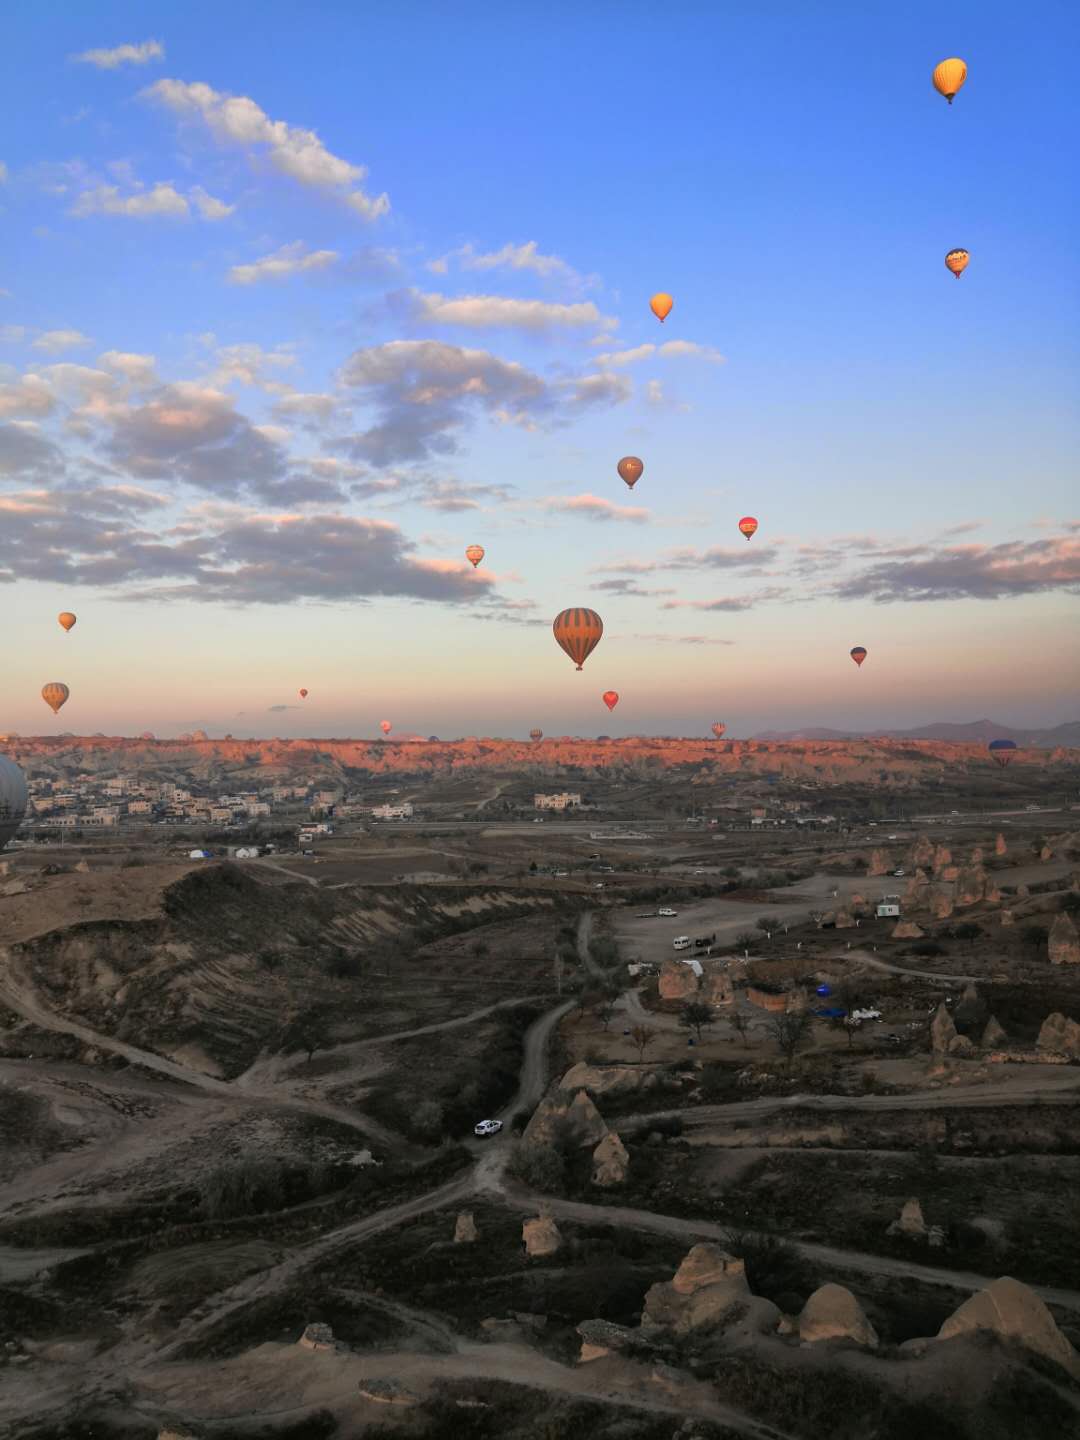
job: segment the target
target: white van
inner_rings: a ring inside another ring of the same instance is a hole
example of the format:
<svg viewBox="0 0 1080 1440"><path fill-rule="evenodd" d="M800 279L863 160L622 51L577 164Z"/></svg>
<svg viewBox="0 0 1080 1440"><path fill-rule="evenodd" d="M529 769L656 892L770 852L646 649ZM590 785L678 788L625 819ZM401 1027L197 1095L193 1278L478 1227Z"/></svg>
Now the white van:
<svg viewBox="0 0 1080 1440"><path fill-rule="evenodd" d="M675 937L673 944L673 949L677 951L688 949L691 945L690 937L686 936Z"/></svg>

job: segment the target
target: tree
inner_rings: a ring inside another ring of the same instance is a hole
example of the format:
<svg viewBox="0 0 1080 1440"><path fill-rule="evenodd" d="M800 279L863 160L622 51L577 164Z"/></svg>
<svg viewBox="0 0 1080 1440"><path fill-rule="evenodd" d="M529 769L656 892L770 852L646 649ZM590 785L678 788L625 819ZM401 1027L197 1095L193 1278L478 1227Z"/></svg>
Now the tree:
<svg viewBox="0 0 1080 1440"><path fill-rule="evenodd" d="M810 1016L804 1011L787 1011L773 1017L768 1024L769 1032L785 1059L786 1065L790 1069L795 1053L808 1037L810 1028Z"/></svg>
<svg viewBox="0 0 1080 1440"><path fill-rule="evenodd" d="M771 940L773 934L779 930L781 923L778 917L770 916L763 916L755 919L755 925L758 930L765 934L767 940Z"/></svg>
<svg viewBox="0 0 1080 1440"><path fill-rule="evenodd" d="M750 1028L750 1018L743 1012L735 1008L729 1018L732 1026L738 1034L741 1041L745 1044Z"/></svg>
<svg viewBox="0 0 1080 1440"><path fill-rule="evenodd" d="M639 1053L639 1061L643 1060L644 1053L655 1037L656 1032L647 1025L639 1024L631 1029L631 1038Z"/></svg>
<svg viewBox="0 0 1080 1440"><path fill-rule="evenodd" d="M742 931L736 936L735 943L736 947L745 951L749 950L757 944L757 937L753 931Z"/></svg>
<svg viewBox="0 0 1080 1440"><path fill-rule="evenodd" d="M489 953L489 946L483 939L479 938L473 940L470 946L470 951L474 958L478 960Z"/></svg>
<svg viewBox="0 0 1080 1440"><path fill-rule="evenodd" d="M616 997L609 992L604 992L595 1007L595 1013L600 1020L604 1029L607 1030L615 1012L616 1005L615 1003Z"/></svg>
<svg viewBox="0 0 1080 1440"><path fill-rule="evenodd" d="M324 1018L316 1008L308 1008L294 1013L285 1026L279 1046L279 1050L289 1053L302 1050L306 1053L309 1066L316 1050L325 1046L328 1038L328 1029Z"/></svg>
<svg viewBox="0 0 1080 1440"><path fill-rule="evenodd" d="M679 1016L679 1026L693 1031L699 1043L702 1030L712 1026L715 1022L715 1016L711 1005L698 1001L693 1001L685 1003Z"/></svg>

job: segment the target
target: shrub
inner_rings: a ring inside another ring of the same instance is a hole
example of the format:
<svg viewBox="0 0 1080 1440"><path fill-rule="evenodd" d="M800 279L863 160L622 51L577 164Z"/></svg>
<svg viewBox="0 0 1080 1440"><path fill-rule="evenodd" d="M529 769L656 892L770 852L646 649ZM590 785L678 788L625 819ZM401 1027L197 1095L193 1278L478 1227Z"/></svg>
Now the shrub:
<svg viewBox="0 0 1080 1440"><path fill-rule="evenodd" d="M562 1194L566 1184L566 1162L560 1151L553 1146L544 1144L528 1144L519 1142L515 1145L508 1167L511 1173L532 1188L545 1193Z"/></svg>
<svg viewBox="0 0 1080 1440"><path fill-rule="evenodd" d="M725 1232L722 1242L727 1250L744 1261L748 1284L753 1293L774 1300L777 1295L794 1293L803 1296L807 1295L813 1283L802 1258L792 1246L780 1237L771 1233L733 1228Z"/></svg>

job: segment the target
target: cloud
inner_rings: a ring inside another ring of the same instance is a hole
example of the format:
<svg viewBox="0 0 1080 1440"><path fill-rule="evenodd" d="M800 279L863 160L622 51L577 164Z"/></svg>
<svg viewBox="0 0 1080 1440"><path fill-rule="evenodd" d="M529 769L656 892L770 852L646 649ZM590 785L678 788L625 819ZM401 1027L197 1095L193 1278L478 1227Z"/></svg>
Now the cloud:
<svg viewBox="0 0 1080 1440"><path fill-rule="evenodd" d="M466 244L433 261L428 262L426 268L433 273L448 274L449 262L454 259L463 270L484 271L503 269L520 272L532 272L544 278L556 278L577 284L583 283L582 278L567 262L558 256L541 254L536 240L517 245L508 243L499 250L485 253L477 253L471 244Z"/></svg>
<svg viewBox="0 0 1080 1440"><path fill-rule="evenodd" d="M64 470L64 459L58 447L29 427L10 422L0 424L0 476L18 477L23 480L55 480Z"/></svg>
<svg viewBox="0 0 1080 1440"><path fill-rule="evenodd" d="M7 165L4 162L0 161L0 184L7 182L9 173Z"/></svg>
<svg viewBox="0 0 1080 1440"><path fill-rule="evenodd" d="M0 418L21 417L45 417L55 409L55 398L51 388L43 378L31 372L9 384L0 384Z"/></svg>
<svg viewBox="0 0 1080 1440"><path fill-rule="evenodd" d="M629 349L598 354L594 359L594 363L602 367L629 365L651 357L666 358L696 357L715 364L725 363L725 357L711 347L684 340L674 340L658 345L648 342Z"/></svg>
<svg viewBox="0 0 1080 1440"><path fill-rule="evenodd" d="M202 337L214 348L214 367L205 382L212 387L221 387L235 382L275 394L292 393L292 388L275 378L281 370L287 370L296 364L296 356L290 349L280 346L268 351L257 343L242 343L224 347L216 347L215 336Z"/></svg>
<svg viewBox="0 0 1080 1440"><path fill-rule="evenodd" d="M705 601L677 600L666 601L661 608L671 610L687 608L705 612L740 612L752 608L758 597L752 596L729 596Z"/></svg>
<svg viewBox="0 0 1080 1440"><path fill-rule="evenodd" d="M70 57L74 62L90 64L100 69L112 70L126 64L143 65L155 59L164 59L165 53L163 45L155 39L134 44L122 44L111 49L92 49Z"/></svg>
<svg viewBox="0 0 1080 1440"><path fill-rule="evenodd" d="M602 373L597 375L589 375L568 383L567 398L569 407L573 410L583 410L597 404L617 404L625 402L632 394L632 383L627 377Z"/></svg>
<svg viewBox="0 0 1080 1440"><path fill-rule="evenodd" d="M585 515L588 519L602 521L616 521L642 523L650 518L650 512L643 507L621 506L605 498L585 493L571 497L553 498L541 502L547 510Z"/></svg>
<svg viewBox="0 0 1080 1440"><path fill-rule="evenodd" d="M233 266L228 272L227 278L230 283L240 285L249 285L271 280L280 280L296 274L324 271L335 264L340 258L339 252L331 250L321 250L309 252L303 241L297 241L282 247L277 251L251 263Z"/></svg>
<svg viewBox="0 0 1080 1440"><path fill-rule="evenodd" d="M671 587L641 587L629 579L612 579L595 583L591 588L628 597L652 597L672 595L677 592Z"/></svg>
<svg viewBox="0 0 1080 1440"><path fill-rule="evenodd" d="M0 326L0 342L7 344L19 344L25 339L27 332L26 326L18 325L9 325Z"/></svg>
<svg viewBox="0 0 1080 1440"><path fill-rule="evenodd" d="M469 328L511 328L539 334L555 328L578 328L607 322L592 302L560 304L536 300L525 300L486 295L471 295L455 298L411 288L387 296L389 305L404 312L415 323L428 323Z"/></svg>
<svg viewBox="0 0 1080 1440"><path fill-rule="evenodd" d="M59 329L43 332L33 343L32 348L51 354L88 346L93 343L91 339L75 329Z"/></svg>
<svg viewBox="0 0 1080 1440"><path fill-rule="evenodd" d="M636 633L631 638L637 640L667 644L708 645L723 646L733 646L736 642L729 639L693 634L683 635L675 635L664 632L652 632L648 633Z"/></svg>
<svg viewBox="0 0 1080 1440"><path fill-rule="evenodd" d="M390 204L386 193L372 199L358 184L367 176L365 167L350 163L329 151L314 131L271 119L252 99L220 93L204 83L187 83L173 79L162 79L141 93L182 118L201 120L220 143L240 147L250 154L266 152L273 168L308 187L336 197L364 219L372 220L389 212Z"/></svg>
<svg viewBox="0 0 1080 1440"><path fill-rule="evenodd" d="M148 355L110 350L98 356L98 364L107 370L116 372L137 387L147 387L156 383L155 360L154 355Z"/></svg>
<svg viewBox="0 0 1080 1440"><path fill-rule="evenodd" d="M883 604L901 601L935 601L966 598L997 599L1055 591L1080 594L1080 540L1061 537L1029 542L1008 542L992 546L973 544L943 548L923 558L877 560L858 574L831 587L831 593L842 598L871 599Z"/></svg>
<svg viewBox="0 0 1080 1440"><path fill-rule="evenodd" d="M723 570L732 569L759 572L779 556L775 547L760 547L755 549L714 546L704 550L682 547L663 552L655 558L645 561L628 560L595 567L591 570L592 574L640 575L662 570Z"/></svg>
<svg viewBox="0 0 1080 1440"><path fill-rule="evenodd" d="M445 513L457 513L482 509L484 500L506 501L513 495L513 487L501 485L464 484L454 481L432 480L419 482L419 503L426 508Z"/></svg>
<svg viewBox="0 0 1080 1440"><path fill-rule="evenodd" d="M283 396L276 401L272 410L276 419L310 425L326 422L336 410L338 402L334 396L322 393L311 393L296 392Z"/></svg>
<svg viewBox="0 0 1080 1440"><path fill-rule="evenodd" d="M296 705L276 704L267 707L268 713L282 712L302 708Z"/></svg>
<svg viewBox="0 0 1080 1440"><path fill-rule="evenodd" d="M163 218L190 219L192 200L204 220L214 221L232 214L235 208L211 196L201 187L193 187L189 193L190 199L181 194L170 182L158 182L148 189L134 181L135 188L125 196L117 185L99 184L83 190L69 212L76 218L104 215L139 220L149 220Z"/></svg>

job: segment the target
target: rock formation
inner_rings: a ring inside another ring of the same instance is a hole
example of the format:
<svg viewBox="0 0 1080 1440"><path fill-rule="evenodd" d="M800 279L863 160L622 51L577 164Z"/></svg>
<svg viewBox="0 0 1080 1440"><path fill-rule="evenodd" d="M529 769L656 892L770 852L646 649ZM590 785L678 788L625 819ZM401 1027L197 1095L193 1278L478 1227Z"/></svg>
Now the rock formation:
<svg viewBox="0 0 1080 1440"><path fill-rule="evenodd" d="M876 848L872 850L866 874L868 878L878 877L886 875L895 867L887 851Z"/></svg>
<svg viewBox="0 0 1080 1440"><path fill-rule="evenodd" d="M592 1154L593 1164L592 1184L604 1187L609 1187L624 1183L627 1177L630 1160L628 1151L616 1132L609 1132L599 1143Z"/></svg>
<svg viewBox="0 0 1080 1440"><path fill-rule="evenodd" d="M855 1296L845 1287L832 1283L827 1283L818 1288L809 1298L798 1318L798 1334L803 1343L816 1343L824 1341L843 1340L870 1347L877 1347L878 1337Z"/></svg>
<svg viewBox="0 0 1080 1440"><path fill-rule="evenodd" d="M735 999L732 978L726 967L719 963L706 961L700 987L699 998L704 1002L717 1006L725 1006L733 1004Z"/></svg>
<svg viewBox="0 0 1080 1440"><path fill-rule="evenodd" d="M662 962L659 977L659 994L662 999L680 1001L696 997L698 991L699 979L692 966L681 961L669 958Z"/></svg>
<svg viewBox="0 0 1080 1440"><path fill-rule="evenodd" d="M959 1000L954 1007L952 1013L954 1021L969 1027L981 1022L986 1012L985 1002L981 1000L974 982L968 982L963 991Z"/></svg>
<svg viewBox="0 0 1080 1440"><path fill-rule="evenodd" d="M454 1244L475 1243L478 1238L478 1233L474 1218L473 1212L463 1211L457 1215L453 1239Z"/></svg>
<svg viewBox="0 0 1080 1440"><path fill-rule="evenodd" d="M562 1244L561 1234L553 1218L549 1215L541 1215L536 1218L524 1221L522 1229L522 1237L525 1248L526 1255L533 1258L538 1258L552 1255L558 1252Z"/></svg>
<svg viewBox="0 0 1080 1440"><path fill-rule="evenodd" d="M846 907L840 907L835 913L835 929L856 928L856 922L851 910Z"/></svg>
<svg viewBox="0 0 1080 1440"><path fill-rule="evenodd" d="M890 1224L886 1233L890 1236L899 1236L910 1239L923 1241L936 1248L944 1244L944 1230L939 1226L926 1226L921 1204L917 1197L905 1202L898 1219Z"/></svg>
<svg viewBox="0 0 1080 1440"><path fill-rule="evenodd" d="M915 869L914 873L909 879L902 896L902 903L905 909L922 908L928 904L930 885L929 877L924 869Z"/></svg>
<svg viewBox="0 0 1080 1440"><path fill-rule="evenodd" d="M774 1330L779 1319L779 1311L771 1302L751 1295L746 1279L744 1262L713 1244L698 1244L691 1249L671 1281L654 1284L646 1294L642 1319L643 1326L656 1326L677 1336L684 1336L693 1331L745 1322L754 1331Z"/></svg>
<svg viewBox="0 0 1080 1440"><path fill-rule="evenodd" d="M941 1327L937 1339L945 1340L978 1332L989 1332L1001 1339L1053 1360L1074 1376L1080 1376L1080 1359L1070 1343L1062 1334L1045 1304L1029 1287L1008 1276L997 1279L966 1301Z"/></svg>
<svg viewBox="0 0 1080 1440"><path fill-rule="evenodd" d="M634 1066L614 1065L606 1066L590 1065L583 1061L574 1065L561 1079L560 1089L572 1092L584 1089L594 1096L611 1096L631 1094L643 1089L655 1088L658 1078L657 1073Z"/></svg>
<svg viewBox="0 0 1080 1440"><path fill-rule="evenodd" d="M1036 1044L1038 1050L1080 1060L1080 1023L1067 1017L1058 1011L1048 1016L1041 1026Z"/></svg>
<svg viewBox="0 0 1080 1440"><path fill-rule="evenodd" d="M948 918L953 912L954 905L952 887L941 884L936 884L929 888L928 901L931 917L939 920Z"/></svg>
<svg viewBox="0 0 1080 1440"><path fill-rule="evenodd" d="M939 1005L930 1026L931 1051L936 1055L942 1055L947 1053L951 1042L957 1035L956 1027L943 1000Z"/></svg>
<svg viewBox="0 0 1080 1440"><path fill-rule="evenodd" d="M1000 913L1000 922L1003 927L1013 927L1015 924L1015 916L1011 909L1005 908Z"/></svg>
<svg viewBox="0 0 1080 1440"><path fill-rule="evenodd" d="M1006 839L1003 833L999 832L996 837L994 847L995 856L1002 857L1008 853L1008 848Z"/></svg>
<svg viewBox="0 0 1080 1440"><path fill-rule="evenodd" d="M998 1048L1008 1040L1004 1029L993 1015L990 1015L982 1034L981 1043L982 1048L987 1049Z"/></svg>
<svg viewBox="0 0 1080 1440"><path fill-rule="evenodd" d="M927 835L920 835L913 844L908 853L908 866L926 869L932 866L934 858L934 844Z"/></svg>
<svg viewBox="0 0 1080 1440"><path fill-rule="evenodd" d="M924 937L925 932L916 922L908 920L899 920L891 932L891 939L918 939Z"/></svg>
<svg viewBox="0 0 1080 1440"><path fill-rule="evenodd" d="M1058 964L1080 964L1080 934L1070 914L1062 910L1055 918L1050 929L1048 939L1048 952L1051 963Z"/></svg>
<svg viewBox="0 0 1080 1440"><path fill-rule="evenodd" d="M1049 844L1044 844L1040 851L1039 858L1042 863L1049 863L1053 858L1054 854L1053 850Z"/></svg>
<svg viewBox="0 0 1080 1440"><path fill-rule="evenodd" d="M522 1135L522 1144L552 1144L566 1136L579 1147L597 1145L607 1132L606 1124L586 1090L582 1089L573 1094L561 1088L557 1088L545 1097L534 1112Z"/></svg>
<svg viewBox="0 0 1080 1440"><path fill-rule="evenodd" d="M636 1348L639 1342L635 1330L602 1319L590 1319L579 1323L576 1329L582 1341L579 1357L580 1364L607 1357L609 1354Z"/></svg>
<svg viewBox="0 0 1080 1440"><path fill-rule="evenodd" d="M980 902L985 896L990 877L981 864L961 868L956 877L954 893L954 902L957 907L965 908Z"/></svg>
<svg viewBox="0 0 1080 1440"><path fill-rule="evenodd" d="M331 1350L335 1349L335 1341L332 1329L329 1325L317 1322L308 1324L305 1328L297 1343L304 1348L318 1351Z"/></svg>
<svg viewBox="0 0 1080 1440"><path fill-rule="evenodd" d="M934 850L931 865L935 876L939 875L941 871L952 865L953 858L950 850L943 844L938 844Z"/></svg>

